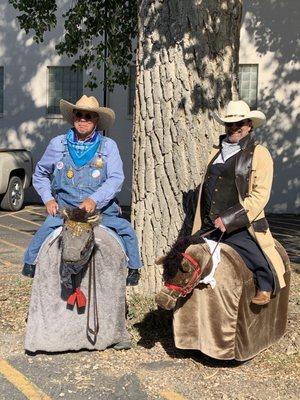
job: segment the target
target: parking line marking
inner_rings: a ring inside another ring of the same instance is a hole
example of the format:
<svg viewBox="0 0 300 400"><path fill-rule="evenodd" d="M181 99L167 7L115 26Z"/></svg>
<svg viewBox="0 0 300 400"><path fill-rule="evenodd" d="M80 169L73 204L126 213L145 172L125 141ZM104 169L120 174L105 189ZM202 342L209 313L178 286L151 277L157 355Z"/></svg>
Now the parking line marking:
<svg viewBox="0 0 300 400"><path fill-rule="evenodd" d="M23 251L26 250L26 247L20 246L17 245L4 240L5 239L0 239L0 242L5 244L16 248Z"/></svg>
<svg viewBox="0 0 300 400"><path fill-rule="evenodd" d="M276 232L275 234L273 231L272 235L276 238L276 236L284 236L292 238L296 237L288 234L287 234Z"/></svg>
<svg viewBox="0 0 300 400"><path fill-rule="evenodd" d="M51 400L51 398L40 390L40 389L25 376L9 364L9 363L2 359L0 359L0 373L30 400Z"/></svg>
<svg viewBox="0 0 300 400"><path fill-rule="evenodd" d="M2 217L8 216L12 216L14 215L25 211L25 209L21 209L21 210L14 212L7 212L0 215L0 219Z"/></svg>
<svg viewBox="0 0 300 400"><path fill-rule="evenodd" d="M282 227L282 225L278 224L272 224L271 227L271 231L273 227L274 228L276 229L281 228L283 232L284 231L288 231L294 233L297 237L299 233L299 230L295 229L285 228L287 227Z"/></svg>
<svg viewBox="0 0 300 400"><path fill-rule="evenodd" d="M163 391L159 393L160 395L161 396L168 400L188 400L185 397L175 392L171 391Z"/></svg>
<svg viewBox="0 0 300 400"><path fill-rule="evenodd" d="M280 224L280 226L285 225L292 227L296 227L295 231L300 229L300 223L298 222L290 222L283 219L279 219L279 218L275 220L269 220L269 224L271 228L273 225Z"/></svg>
<svg viewBox="0 0 300 400"><path fill-rule="evenodd" d="M21 234L22 234L32 237L32 234L27 232L21 231L15 228L7 226L0 224L0 228L1 227L5 229L12 230Z"/></svg>
<svg viewBox="0 0 300 400"><path fill-rule="evenodd" d="M16 219L24 221L31 224L35 225L39 227L41 226L41 224L34 222L18 216L14 215L11 216L15 218L16 218Z"/></svg>
<svg viewBox="0 0 300 400"><path fill-rule="evenodd" d="M32 210L34 209L28 209L30 210L26 210L36 215L41 216L46 218L47 215L39 213L35 211Z"/></svg>
<svg viewBox="0 0 300 400"><path fill-rule="evenodd" d="M287 223L290 223L290 221L292 221L291 223L297 224L299 225L300 221L299 217L295 216L296 217L288 217L286 214L284 217L280 216L282 214L276 214L276 217L274 216L271 217L269 216L266 217L268 221L276 221L280 220Z"/></svg>

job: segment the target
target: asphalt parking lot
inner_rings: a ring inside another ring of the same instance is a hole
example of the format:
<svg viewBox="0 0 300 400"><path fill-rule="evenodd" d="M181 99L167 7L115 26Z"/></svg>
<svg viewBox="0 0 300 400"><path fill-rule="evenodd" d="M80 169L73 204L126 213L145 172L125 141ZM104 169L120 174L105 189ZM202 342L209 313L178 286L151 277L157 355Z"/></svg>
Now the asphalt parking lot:
<svg viewBox="0 0 300 400"><path fill-rule="evenodd" d="M0 262L5 265L11 264L18 265L22 264L23 254L33 235L43 222L46 216L45 208L41 206L26 206L25 208L17 212L10 212L0 211L0 226L1 230L0 239Z"/></svg>
<svg viewBox="0 0 300 400"><path fill-rule="evenodd" d="M34 205L27 205L25 208L17 212L10 212L0 211L0 226L1 230L0 239L0 263L6 265L10 263L17 265L22 264L23 254L32 236L43 222L46 216L46 212L44 206ZM300 263L300 215L284 214L269 214L268 219L271 230L277 240L283 244L287 251L292 262Z"/></svg>
<svg viewBox="0 0 300 400"><path fill-rule="evenodd" d="M197 379L202 382L202 390L209 390L209 383L223 387L223 378L229 382L236 374L227 369L211 368L199 363L197 365L192 361L181 356L177 358L167 354L160 344L150 349L137 347L133 351L117 353L111 349L104 352L90 352L70 353L55 355L43 354L33 357L24 355L22 342L24 333L22 330L11 334L6 329L0 340L0 400L45 399L105 399L109 400L120 399L141 400L145 399L196 400L200 398L218 398L211 396L197 397ZM21 270L23 254L32 236L45 219L46 213L44 207L37 205L29 205L17 212L8 212L0 211L0 271L2 276L16 274L15 282L19 282L17 277ZM268 219L273 235L284 245L297 272L299 272L300 255L300 216L292 215L275 215L269 214ZM188 372L189 379L183 376L180 384L181 368ZM290 380L286 387L293 389L294 381ZM259 364L255 364L253 368L248 367L249 371L260 368ZM173 381L164 381L169 374L173 376ZM245 397L228 397L224 395L223 399L239 398L244 399ZM218 374L222 374L222 382L219 383ZM2 292L4 287L0 287L0 301ZM285 397L280 394L281 398L296 398L298 397ZM26 278L21 278L21 283L26 281ZM247 365L243 368L248 374ZM253 399L258 397L250 397L245 398Z"/></svg>

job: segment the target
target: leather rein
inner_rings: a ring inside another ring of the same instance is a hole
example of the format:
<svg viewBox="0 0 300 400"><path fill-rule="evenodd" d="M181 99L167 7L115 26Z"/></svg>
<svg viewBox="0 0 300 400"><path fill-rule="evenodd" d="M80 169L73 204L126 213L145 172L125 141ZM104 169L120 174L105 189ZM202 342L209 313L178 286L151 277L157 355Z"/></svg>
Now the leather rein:
<svg viewBox="0 0 300 400"><path fill-rule="evenodd" d="M207 267L211 261L214 253L222 238L224 234L223 231L212 252L206 265L202 270L199 264L192 256L185 252L180 254L187 260L193 269L193 274L190 280L185 286L181 286L168 283L165 283L164 286L169 289L176 292L180 297L184 297L194 289L197 284L202 273ZM203 238L207 236L219 228L214 228L199 237Z"/></svg>
<svg viewBox="0 0 300 400"><path fill-rule="evenodd" d="M95 255L93 250L89 266L88 294L87 319L87 336L94 344L96 341L97 335L99 331L99 321L97 303L96 280L95 256ZM91 327L90 322L90 318L91 302L93 306L93 328ZM89 337L93 334L93 338ZM92 297L92 302L90 301Z"/></svg>

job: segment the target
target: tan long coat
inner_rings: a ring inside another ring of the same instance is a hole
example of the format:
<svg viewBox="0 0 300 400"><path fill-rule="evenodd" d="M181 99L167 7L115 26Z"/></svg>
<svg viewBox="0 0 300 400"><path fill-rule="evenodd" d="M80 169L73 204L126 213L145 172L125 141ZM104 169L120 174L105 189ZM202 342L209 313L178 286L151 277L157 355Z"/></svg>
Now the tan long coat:
<svg viewBox="0 0 300 400"><path fill-rule="evenodd" d="M248 196L243 200L239 195L239 201L246 211L250 224L248 231L256 241L267 258L271 263L277 275L279 288L283 288L285 285L284 276L285 268L282 260L276 249L273 237L269 229L264 232L255 232L251 223L265 217L264 209L270 197L273 177L273 162L269 151L263 145L256 145L253 155L251 172L249 182ZM200 229L201 225L200 205L202 190L202 184L200 188L197 208L194 221L193 233ZM212 150L209 160L209 166L211 161L220 150L220 146Z"/></svg>

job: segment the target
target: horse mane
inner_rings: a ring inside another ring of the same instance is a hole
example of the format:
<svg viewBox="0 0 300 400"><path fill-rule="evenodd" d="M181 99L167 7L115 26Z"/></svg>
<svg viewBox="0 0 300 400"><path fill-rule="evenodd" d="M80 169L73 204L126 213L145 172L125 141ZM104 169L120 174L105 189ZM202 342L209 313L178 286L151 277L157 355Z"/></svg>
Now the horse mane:
<svg viewBox="0 0 300 400"><path fill-rule="evenodd" d="M84 209L76 208L69 208L67 212L68 212L69 219L78 222L87 222L88 217L89 215Z"/></svg>
<svg viewBox="0 0 300 400"><path fill-rule="evenodd" d="M80 222L85 223L89 222L89 219L95 215L99 215L100 214L96 211L92 214L87 212L83 209L77 207L73 208L69 207L65 207L62 211L61 214L64 219L68 219L76 222Z"/></svg>
<svg viewBox="0 0 300 400"><path fill-rule="evenodd" d="M170 250L164 258L163 261L163 278L165 282L172 280L176 275L179 268L180 268L183 257L181 253L184 253L189 246L193 244L198 244L203 242L203 239L198 237L192 236L188 236L180 239L173 244Z"/></svg>

